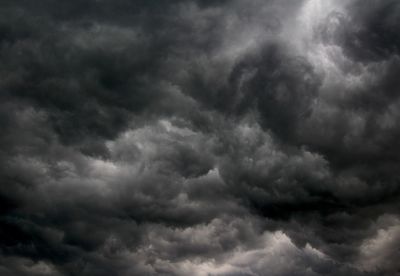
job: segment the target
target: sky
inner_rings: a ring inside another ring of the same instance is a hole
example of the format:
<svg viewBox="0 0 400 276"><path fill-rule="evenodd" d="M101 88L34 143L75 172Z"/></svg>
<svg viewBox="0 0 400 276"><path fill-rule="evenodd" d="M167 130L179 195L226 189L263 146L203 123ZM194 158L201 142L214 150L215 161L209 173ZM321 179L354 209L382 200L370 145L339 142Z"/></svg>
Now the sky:
<svg viewBox="0 0 400 276"><path fill-rule="evenodd" d="M110 276L160 275L185 276L400 276L400 0L152 0L0 0L0 276Z"/></svg>

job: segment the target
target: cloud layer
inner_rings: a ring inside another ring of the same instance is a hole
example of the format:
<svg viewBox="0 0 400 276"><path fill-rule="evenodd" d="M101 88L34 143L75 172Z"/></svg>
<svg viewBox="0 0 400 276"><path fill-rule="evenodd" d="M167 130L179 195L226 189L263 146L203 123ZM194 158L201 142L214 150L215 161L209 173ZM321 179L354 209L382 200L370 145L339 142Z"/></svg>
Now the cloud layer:
<svg viewBox="0 0 400 276"><path fill-rule="evenodd" d="M0 275L122 275L277 275L400 275L400 200L399 150L400 146L400 80L399 32L400 2L393 0L346 0L190 1L94 0L50 1L3 0L0 4L0 203Z"/></svg>

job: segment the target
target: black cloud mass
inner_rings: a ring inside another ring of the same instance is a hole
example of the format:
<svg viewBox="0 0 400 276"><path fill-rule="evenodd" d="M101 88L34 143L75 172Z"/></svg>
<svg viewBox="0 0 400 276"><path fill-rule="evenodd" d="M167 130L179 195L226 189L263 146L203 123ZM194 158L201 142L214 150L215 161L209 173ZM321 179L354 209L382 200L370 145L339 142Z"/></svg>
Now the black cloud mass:
<svg viewBox="0 0 400 276"><path fill-rule="evenodd" d="M250 276L328 275L349 276L400 276L400 1L394 0L109 0L0 0L0 276L42 275L123 276L137 275Z"/></svg>

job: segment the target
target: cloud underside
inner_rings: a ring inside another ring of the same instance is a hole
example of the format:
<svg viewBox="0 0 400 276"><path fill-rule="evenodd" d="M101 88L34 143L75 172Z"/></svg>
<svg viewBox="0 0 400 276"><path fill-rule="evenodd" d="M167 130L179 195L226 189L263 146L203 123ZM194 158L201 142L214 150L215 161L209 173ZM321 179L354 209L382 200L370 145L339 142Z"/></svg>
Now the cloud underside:
<svg viewBox="0 0 400 276"><path fill-rule="evenodd" d="M41 1L3 0L0 4L0 275L6 275L276 275L398 275L400 252L400 176L398 172L400 143L400 55L400 2L393 0L357 0L179 1L103 0Z"/></svg>

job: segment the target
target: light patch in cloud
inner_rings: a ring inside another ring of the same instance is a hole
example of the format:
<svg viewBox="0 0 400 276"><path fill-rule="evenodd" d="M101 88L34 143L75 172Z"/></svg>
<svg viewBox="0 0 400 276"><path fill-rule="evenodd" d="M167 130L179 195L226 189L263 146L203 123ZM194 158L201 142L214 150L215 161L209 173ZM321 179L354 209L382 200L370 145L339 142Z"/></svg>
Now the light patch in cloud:
<svg viewBox="0 0 400 276"><path fill-rule="evenodd" d="M400 220L398 217L390 216L381 217L381 221L389 220L389 226L378 229L375 235L365 240L360 247L360 258L358 264L361 270L370 271L377 271L388 270L394 273L396 273L400 267L398 263L398 259L400 256Z"/></svg>

